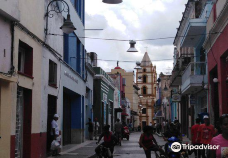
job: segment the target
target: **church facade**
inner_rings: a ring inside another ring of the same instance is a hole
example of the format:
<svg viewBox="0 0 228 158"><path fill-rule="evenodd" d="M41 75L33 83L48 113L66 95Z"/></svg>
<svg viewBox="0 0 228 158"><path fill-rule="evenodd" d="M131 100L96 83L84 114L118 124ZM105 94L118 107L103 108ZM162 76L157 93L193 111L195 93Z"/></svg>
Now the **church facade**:
<svg viewBox="0 0 228 158"><path fill-rule="evenodd" d="M138 91L140 96L139 105L139 124L142 128L145 126L151 124L149 123L153 123L154 111L154 106L156 99L156 83L157 79L156 66L153 66L153 65L149 57L147 52L146 52L141 62L141 68L143 69L137 69L136 76L136 82L140 90Z"/></svg>

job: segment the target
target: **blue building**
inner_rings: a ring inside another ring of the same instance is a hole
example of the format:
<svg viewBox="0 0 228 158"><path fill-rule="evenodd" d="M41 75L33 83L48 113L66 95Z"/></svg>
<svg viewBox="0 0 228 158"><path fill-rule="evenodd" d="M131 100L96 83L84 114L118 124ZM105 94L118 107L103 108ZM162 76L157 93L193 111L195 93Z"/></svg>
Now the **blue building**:
<svg viewBox="0 0 228 158"><path fill-rule="evenodd" d="M85 68L86 63L85 59L86 55L85 48L85 43L84 39L78 37L80 36L84 36L84 17L85 13L84 0L71 0L71 3L68 3L70 10L71 19L76 29L73 33L69 34L64 34L64 60L65 64L62 64L61 71L61 78L62 104L63 106L61 108L63 116L62 121L62 133L63 145L72 144L76 144L84 142L85 136L86 130L85 132L86 127L85 125L87 120L85 120L87 113L87 107L84 105L92 98L88 98L89 94L91 96L92 91L89 87L87 83L87 79L86 77L87 71ZM63 16L66 17L66 13L63 13Z"/></svg>

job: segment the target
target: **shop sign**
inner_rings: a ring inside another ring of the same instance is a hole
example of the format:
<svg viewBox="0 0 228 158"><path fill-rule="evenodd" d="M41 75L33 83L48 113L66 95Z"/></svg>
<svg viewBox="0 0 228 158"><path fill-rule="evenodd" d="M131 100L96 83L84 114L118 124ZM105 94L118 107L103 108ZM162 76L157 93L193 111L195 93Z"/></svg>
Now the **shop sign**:
<svg viewBox="0 0 228 158"><path fill-rule="evenodd" d="M66 71L64 71L64 75L66 76L78 84L78 80L72 75Z"/></svg>
<svg viewBox="0 0 228 158"><path fill-rule="evenodd" d="M173 94L172 97L172 102L180 102L181 100L181 95L179 94Z"/></svg>

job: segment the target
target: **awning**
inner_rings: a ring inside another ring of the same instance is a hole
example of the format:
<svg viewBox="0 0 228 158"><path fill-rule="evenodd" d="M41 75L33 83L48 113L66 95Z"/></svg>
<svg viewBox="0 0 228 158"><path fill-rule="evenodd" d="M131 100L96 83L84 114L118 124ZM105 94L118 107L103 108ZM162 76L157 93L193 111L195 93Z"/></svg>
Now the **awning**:
<svg viewBox="0 0 228 158"><path fill-rule="evenodd" d="M126 113L121 113L122 116L130 116Z"/></svg>
<svg viewBox="0 0 228 158"><path fill-rule="evenodd" d="M115 108L114 110L117 112L123 112L123 109L121 108Z"/></svg>
<svg viewBox="0 0 228 158"><path fill-rule="evenodd" d="M157 113L155 115L156 118L160 117L164 117L162 115L162 111L161 110L157 111Z"/></svg>

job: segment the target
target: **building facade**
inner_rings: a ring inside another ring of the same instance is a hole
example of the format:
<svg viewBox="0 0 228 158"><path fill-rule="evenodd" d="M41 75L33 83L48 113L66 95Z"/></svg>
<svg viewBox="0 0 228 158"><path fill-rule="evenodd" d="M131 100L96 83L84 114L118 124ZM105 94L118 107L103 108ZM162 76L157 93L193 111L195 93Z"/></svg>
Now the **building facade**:
<svg viewBox="0 0 228 158"><path fill-rule="evenodd" d="M195 118L208 111L207 104L208 104L207 99L208 98L206 90L204 87L207 83L206 61L205 52L203 48L203 44L205 40L206 32L206 24L212 8L212 0L202 0L200 1L188 1L180 23L176 36L174 40L174 46L177 46L174 50L174 56L175 56L173 73L171 79L171 86L173 87L181 93L181 102L177 105L180 110L181 114L177 115L182 125L182 132L190 137L191 136L190 131L192 125L194 124Z"/></svg>
<svg viewBox="0 0 228 158"><path fill-rule="evenodd" d="M141 108L142 110L139 117L141 127L143 128L144 126L149 125L150 122L153 122L154 114L154 105L156 101L156 83L157 79L156 66L153 66L153 65L149 57L147 52L146 52L141 62L141 68L143 69L137 69L136 76L136 78L140 77L141 79L141 81L137 80L136 84L137 84L140 89L139 91L139 95L141 95L139 102L142 106Z"/></svg>
<svg viewBox="0 0 228 158"><path fill-rule="evenodd" d="M94 105L93 110L94 114L94 118L97 118L99 123L100 123L99 132L100 134L105 124L106 125L109 124L111 128L110 130L113 130L114 122L114 116L113 118L114 112L113 108L114 106L114 95L115 87L114 87L112 78L101 68L99 67L93 67L94 70L96 74L94 77Z"/></svg>
<svg viewBox="0 0 228 158"><path fill-rule="evenodd" d="M206 49L206 53L208 62L207 61L208 75L208 97L209 95L208 104L208 111L209 111L212 123L216 124L220 115L228 113L228 56L228 46L226 42L228 39L228 25L227 21L228 17L228 1L218 0L213 4L213 8L207 22L206 30L207 34L206 39L204 43L204 48Z"/></svg>

